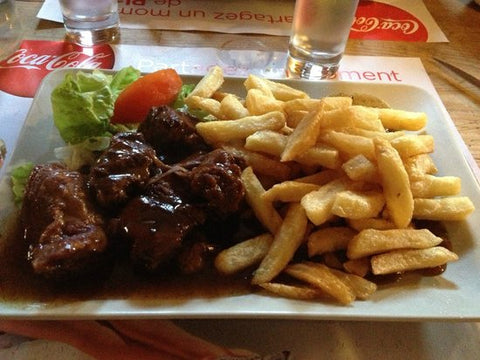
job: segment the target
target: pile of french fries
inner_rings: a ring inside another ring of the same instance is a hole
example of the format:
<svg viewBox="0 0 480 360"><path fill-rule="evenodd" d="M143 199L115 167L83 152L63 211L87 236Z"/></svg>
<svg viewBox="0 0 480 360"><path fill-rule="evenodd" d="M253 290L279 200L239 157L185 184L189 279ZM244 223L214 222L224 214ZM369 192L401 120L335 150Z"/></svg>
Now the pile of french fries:
<svg viewBox="0 0 480 360"><path fill-rule="evenodd" d="M357 105L352 96L332 96L316 99L285 84L250 75L244 83L246 95L243 99L235 94L222 92L223 76L221 68L213 67L185 100L189 107L207 111L218 120L197 123L197 131L211 146L227 148L245 159L248 165L242 173L248 203L265 229L265 233L222 251L214 262L219 272L230 275L253 267L252 283L276 295L298 299L332 299L346 305L357 299L366 299L377 290L377 284L367 279L374 275L391 274L436 267L459 259L455 253L443 246L443 240L427 229L417 229L412 223L417 219L440 221L462 221L475 209L469 197L460 196L461 180L454 176L440 176L430 154L435 150L433 137L421 132L427 121L426 113ZM308 249L308 259L293 262L294 256L300 247Z"/></svg>

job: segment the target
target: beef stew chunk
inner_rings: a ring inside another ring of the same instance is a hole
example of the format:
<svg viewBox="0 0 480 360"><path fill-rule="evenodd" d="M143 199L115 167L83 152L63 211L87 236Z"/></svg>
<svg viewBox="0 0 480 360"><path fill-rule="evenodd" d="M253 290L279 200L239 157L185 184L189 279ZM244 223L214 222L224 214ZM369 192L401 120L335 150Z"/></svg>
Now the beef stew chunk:
<svg viewBox="0 0 480 360"><path fill-rule="evenodd" d="M187 272L202 268L203 260L196 254L207 253L208 246L193 247L184 240L193 235L213 214L217 219L239 210L244 196L244 190L240 178L241 169L233 156L223 150L216 150L210 153L198 155L171 167L170 169L152 178L144 194L133 199L127 204L121 213L118 227L122 236L128 239L131 243L131 258L137 267L152 272L160 270L178 259L179 254L183 252L182 258L195 258L199 265L192 266ZM186 256L186 246L195 249ZM184 262L180 267L184 269L188 267Z"/></svg>
<svg viewBox="0 0 480 360"><path fill-rule="evenodd" d="M150 183L143 195L133 198L125 207L120 215L119 228L123 236L130 240L131 244L130 256L136 268L150 272L154 272L165 267L177 256L183 244L183 239L197 226L205 222L205 213L198 207L193 204L189 193L188 180L183 171L179 170L163 174Z"/></svg>
<svg viewBox="0 0 480 360"><path fill-rule="evenodd" d="M240 206L245 194L243 184L240 177L244 165L241 160L225 150L217 149L204 156L201 163L191 171L190 178L191 189L193 193L202 198L208 211L217 216L224 217L239 210Z"/></svg>
<svg viewBox="0 0 480 360"><path fill-rule="evenodd" d="M86 183L83 175L78 172L67 170L63 165L57 164L36 165L29 178L22 207L22 222L24 237L29 245L28 257L35 273L51 278L60 280L93 272L103 264L108 246L108 240L103 228L103 219L95 209L88 197Z"/></svg>
<svg viewBox="0 0 480 360"><path fill-rule="evenodd" d="M106 208L113 208L126 202L132 195L136 194L143 189L150 178L157 170L162 165L157 158L154 149L145 143L144 137L141 133L127 132L117 134L112 137L109 148L104 151L91 169L89 177L89 186L92 190L98 204Z"/></svg>
<svg viewBox="0 0 480 360"><path fill-rule="evenodd" d="M171 164L179 162L193 153L209 151L210 147L206 144L201 136L196 132L195 125L195 120L188 115L165 105L166 106L155 107L151 109L145 120L139 126L138 131L144 135L146 142L150 144L156 151L159 158L166 163Z"/></svg>

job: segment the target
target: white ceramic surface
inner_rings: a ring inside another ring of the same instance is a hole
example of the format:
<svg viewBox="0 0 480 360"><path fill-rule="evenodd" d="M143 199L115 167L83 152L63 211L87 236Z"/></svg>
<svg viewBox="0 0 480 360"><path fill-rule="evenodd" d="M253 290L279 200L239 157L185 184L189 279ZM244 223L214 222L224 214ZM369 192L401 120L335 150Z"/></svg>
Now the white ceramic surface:
<svg viewBox="0 0 480 360"><path fill-rule="evenodd" d="M477 299L480 289L480 259L479 236L480 213L476 210L466 222L446 224L454 249L461 256L458 262L449 265L445 274L437 277L411 277L401 282L384 286L369 300L356 302L349 306L300 301L277 298L264 294L255 294L207 299L195 298L175 303L154 299L147 301L133 301L116 299L83 301L60 305L37 302L26 304L0 303L0 316L16 318L131 318L135 317L162 318L246 318L301 319L374 320L423 320L427 319L460 320L480 320L480 305ZM291 81L292 85L306 91L313 97L343 93L368 93L383 98L394 108L426 112L429 120L426 132L433 135L436 141L436 149L433 155L439 168L439 175L456 175L462 178L462 195L468 195L478 209L480 205L480 190L479 183L464 156L466 148L443 105L425 91L416 87L400 85L341 82L321 82ZM50 92L64 77L66 70L59 70L46 77L37 94L27 117L10 165L1 170L6 174L13 165L25 159L35 162L42 162L53 159L52 149L62 143L53 127L50 104ZM0 188L0 218L4 219L12 209L11 199L6 177L2 177ZM244 96L243 79L226 79L224 87L226 91L232 91ZM185 83L198 82L198 76L183 77Z"/></svg>

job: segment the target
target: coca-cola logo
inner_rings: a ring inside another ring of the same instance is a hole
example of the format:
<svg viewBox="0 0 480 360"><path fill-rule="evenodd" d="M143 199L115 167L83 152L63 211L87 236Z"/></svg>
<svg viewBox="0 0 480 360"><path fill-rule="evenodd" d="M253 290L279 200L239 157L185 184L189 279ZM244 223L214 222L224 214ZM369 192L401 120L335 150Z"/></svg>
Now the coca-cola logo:
<svg viewBox="0 0 480 360"><path fill-rule="evenodd" d="M114 53L112 49L108 44L85 48L72 43L64 42L25 40L17 51L9 57L0 62L0 90L4 91L10 94L23 97L33 97L39 85L44 77L50 72L61 68L112 69L114 64Z"/></svg>
<svg viewBox="0 0 480 360"><path fill-rule="evenodd" d="M383 3L371 1L360 1L350 33L350 38L382 40L407 41L428 41L428 31L422 22L413 15L406 11L395 6Z"/></svg>

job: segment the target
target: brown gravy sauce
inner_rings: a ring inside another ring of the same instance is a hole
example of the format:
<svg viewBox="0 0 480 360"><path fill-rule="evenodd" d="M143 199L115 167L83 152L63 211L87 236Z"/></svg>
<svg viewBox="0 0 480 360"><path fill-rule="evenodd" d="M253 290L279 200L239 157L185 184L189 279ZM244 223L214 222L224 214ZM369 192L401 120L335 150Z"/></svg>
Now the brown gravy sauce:
<svg viewBox="0 0 480 360"><path fill-rule="evenodd" d="M177 304L193 298L212 298L251 293L256 290L250 285L250 270L236 277L224 277L213 271L196 275L185 275L169 273L157 276L147 276L135 273L128 263L127 259L116 259L115 265L103 273L79 280L60 285L51 282L35 275L26 259L28 245L24 243L18 216L14 215L4 224L0 239L0 301L15 304L38 302L55 305L76 301L95 300L118 300L122 299L134 302L154 302L158 301L164 304ZM447 233L441 224L434 222L420 222L416 226L430 229L436 235L442 237L444 241L441 245L451 250L452 246L447 237ZM368 277L379 285L387 285L401 280L405 274L393 274L389 275ZM422 276L434 276L442 274L446 268L446 264L434 268L415 271Z"/></svg>
<svg viewBox="0 0 480 360"><path fill-rule="evenodd" d="M195 275L186 275L167 273L157 276L137 274L129 265L127 259L116 259L115 265L107 269L103 273L62 284L55 284L34 274L26 258L28 246L23 239L19 222L16 216L4 224L0 239L0 300L9 303L24 303L39 302L51 304L59 304L75 301L116 299L114 300L127 299L133 302L154 301L161 300L162 304L168 303L173 304L194 298L212 298L238 294L244 294L253 292L248 276L244 274L236 277L224 277L214 272Z"/></svg>

